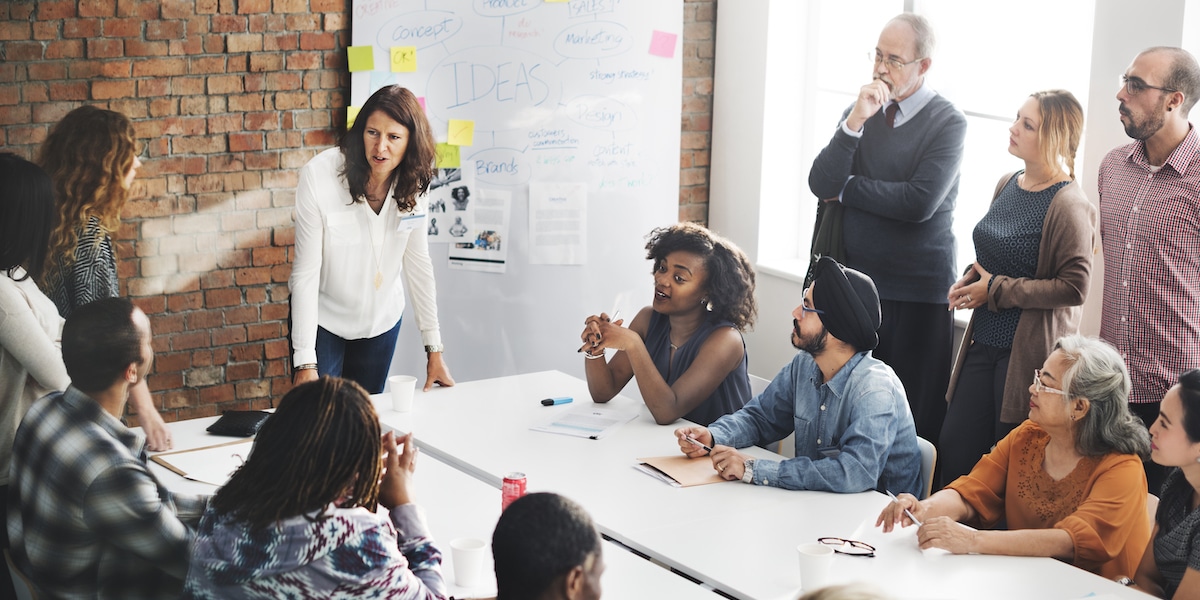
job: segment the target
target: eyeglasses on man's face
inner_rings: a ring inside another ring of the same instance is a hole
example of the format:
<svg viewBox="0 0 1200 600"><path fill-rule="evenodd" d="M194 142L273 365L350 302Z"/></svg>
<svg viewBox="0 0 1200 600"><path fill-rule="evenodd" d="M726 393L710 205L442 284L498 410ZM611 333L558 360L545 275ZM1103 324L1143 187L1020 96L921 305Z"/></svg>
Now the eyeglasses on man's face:
<svg viewBox="0 0 1200 600"><path fill-rule="evenodd" d="M1136 96L1149 89L1157 90L1168 93L1173 93L1179 90L1150 85L1138 77L1131 78L1126 75L1122 74L1120 80L1121 85L1130 96Z"/></svg>
<svg viewBox="0 0 1200 600"><path fill-rule="evenodd" d="M883 63L888 70L893 72L898 71L909 65L920 61L923 58L918 58L907 62L903 62L897 58L892 57L886 58L879 52L867 52L868 59L872 60L875 67Z"/></svg>
<svg viewBox="0 0 1200 600"><path fill-rule="evenodd" d="M825 311L807 306L811 302L808 300L811 289L811 286L804 290L802 303L800 307L802 311L801 315L802 319L807 313L814 313L818 315L824 314Z"/></svg>
<svg viewBox="0 0 1200 600"><path fill-rule="evenodd" d="M1034 377L1033 384L1037 393L1051 393L1066 396L1066 392L1058 389L1047 386L1041 380L1041 369L1034 369Z"/></svg>

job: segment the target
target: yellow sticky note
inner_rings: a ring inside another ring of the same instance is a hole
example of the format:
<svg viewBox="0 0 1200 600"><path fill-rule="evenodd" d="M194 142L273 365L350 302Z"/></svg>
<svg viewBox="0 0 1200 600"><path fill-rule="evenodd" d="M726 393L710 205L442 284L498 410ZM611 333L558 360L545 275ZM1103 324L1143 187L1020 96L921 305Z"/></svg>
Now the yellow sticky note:
<svg viewBox="0 0 1200 600"><path fill-rule="evenodd" d="M359 112L361 107L355 106L347 106L347 118L346 127L348 131L352 127Z"/></svg>
<svg viewBox="0 0 1200 600"><path fill-rule="evenodd" d="M459 168L461 164L459 146L439 142L436 146L436 162L435 164L437 168Z"/></svg>
<svg viewBox="0 0 1200 600"><path fill-rule="evenodd" d="M470 120L449 119L448 143L457 146L473 146L474 121Z"/></svg>
<svg viewBox="0 0 1200 600"><path fill-rule="evenodd" d="M373 62L374 54L372 46L351 46L347 48L348 56L348 69L350 72L365 71L370 71L374 70L374 64Z"/></svg>
<svg viewBox="0 0 1200 600"><path fill-rule="evenodd" d="M391 72L413 72L417 71L417 67L416 46L399 46L390 48Z"/></svg>

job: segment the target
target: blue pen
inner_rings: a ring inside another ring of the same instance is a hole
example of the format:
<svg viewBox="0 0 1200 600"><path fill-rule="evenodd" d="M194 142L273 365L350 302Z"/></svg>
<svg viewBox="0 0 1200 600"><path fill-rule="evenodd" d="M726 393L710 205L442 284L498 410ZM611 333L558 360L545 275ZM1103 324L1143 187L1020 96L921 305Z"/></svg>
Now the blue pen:
<svg viewBox="0 0 1200 600"><path fill-rule="evenodd" d="M574 399L571 397L557 397L555 398L547 398L540 401L543 406L552 406L571 403Z"/></svg>

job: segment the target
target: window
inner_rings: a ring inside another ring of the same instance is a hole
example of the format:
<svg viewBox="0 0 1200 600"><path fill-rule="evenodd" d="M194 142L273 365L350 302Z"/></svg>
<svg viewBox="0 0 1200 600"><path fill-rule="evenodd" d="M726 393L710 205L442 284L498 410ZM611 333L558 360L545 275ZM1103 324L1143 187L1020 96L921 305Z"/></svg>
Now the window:
<svg viewBox="0 0 1200 600"><path fill-rule="evenodd" d="M1008 128L1022 102L1033 91L1055 88L1068 89L1087 107L1094 4L1085 0L1011 0L995 5L996 13L981 15L981 5L957 0L909 0L912 11L929 18L937 37L933 64L926 83L955 103L968 117L968 130L954 225L961 272L974 258L972 229L987 211L995 183L1002 174L1021 168L1023 163L1007 153ZM853 102L860 87L869 81L872 65L868 58L886 21L906 9L902 0L814 0L808 3L806 30L808 42L800 47L807 77L802 87L799 118L800 222L784 244L773 238L774 232L764 229L760 260L792 269L801 262L806 267L816 200L807 189L807 172L817 154L828 142L844 110ZM763 203L797 200L792 198L763 199ZM1083 163L1082 153L1076 157L1077 176Z"/></svg>

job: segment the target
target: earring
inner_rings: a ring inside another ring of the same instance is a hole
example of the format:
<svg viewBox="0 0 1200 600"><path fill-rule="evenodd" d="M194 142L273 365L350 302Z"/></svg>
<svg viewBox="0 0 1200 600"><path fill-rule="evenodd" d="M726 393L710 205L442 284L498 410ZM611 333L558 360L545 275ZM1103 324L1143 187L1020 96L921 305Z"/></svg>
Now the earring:
<svg viewBox="0 0 1200 600"><path fill-rule="evenodd" d="M1200 463L1200 457L1197 457L1196 460L1197 463Z"/></svg>

